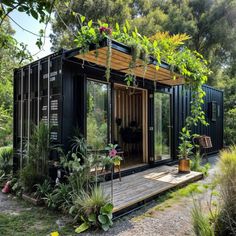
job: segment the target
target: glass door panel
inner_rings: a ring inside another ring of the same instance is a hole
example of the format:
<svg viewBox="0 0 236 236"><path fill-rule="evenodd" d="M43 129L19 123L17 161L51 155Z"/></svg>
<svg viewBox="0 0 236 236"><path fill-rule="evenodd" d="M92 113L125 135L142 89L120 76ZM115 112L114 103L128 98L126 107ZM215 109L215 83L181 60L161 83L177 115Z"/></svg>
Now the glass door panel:
<svg viewBox="0 0 236 236"><path fill-rule="evenodd" d="M108 95L109 89L107 84L105 84L90 80L88 80L87 83L87 142L89 150L103 150L107 145L109 136L108 133L109 128L108 109Z"/></svg>
<svg viewBox="0 0 236 236"><path fill-rule="evenodd" d="M170 149L171 145L171 136L170 115L170 94L162 93L155 93L154 98L154 132L155 154L155 161L165 160L166 159L170 159L171 157L171 153Z"/></svg>

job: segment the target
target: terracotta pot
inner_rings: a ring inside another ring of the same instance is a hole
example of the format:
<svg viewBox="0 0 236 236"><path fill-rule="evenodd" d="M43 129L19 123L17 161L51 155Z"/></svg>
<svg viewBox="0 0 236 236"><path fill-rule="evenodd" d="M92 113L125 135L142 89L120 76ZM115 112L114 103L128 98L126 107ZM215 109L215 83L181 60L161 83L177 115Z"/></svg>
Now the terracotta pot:
<svg viewBox="0 0 236 236"><path fill-rule="evenodd" d="M179 168L179 173L190 173L190 159L186 158L188 159L179 159L178 170Z"/></svg>

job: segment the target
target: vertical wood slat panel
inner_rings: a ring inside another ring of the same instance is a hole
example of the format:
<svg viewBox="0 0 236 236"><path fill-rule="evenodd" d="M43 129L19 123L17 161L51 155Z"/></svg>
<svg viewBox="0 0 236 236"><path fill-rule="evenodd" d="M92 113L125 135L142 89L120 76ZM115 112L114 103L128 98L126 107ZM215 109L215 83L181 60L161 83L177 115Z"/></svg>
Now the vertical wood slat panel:
<svg viewBox="0 0 236 236"><path fill-rule="evenodd" d="M115 111L116 116L115 119L118 118L122 119L122 122L121 127L124 128L129 126L131 122L132 121L136 121L139 127L142 128L142 95L139 91L139 93L128 93L131 91L122 89L116 88L115 102L116 112ZM121 146L122 142L122 141L117 132L114 133L116 133L115 138L119 143ZM117 125L115 129L117 130Z"/></svg>

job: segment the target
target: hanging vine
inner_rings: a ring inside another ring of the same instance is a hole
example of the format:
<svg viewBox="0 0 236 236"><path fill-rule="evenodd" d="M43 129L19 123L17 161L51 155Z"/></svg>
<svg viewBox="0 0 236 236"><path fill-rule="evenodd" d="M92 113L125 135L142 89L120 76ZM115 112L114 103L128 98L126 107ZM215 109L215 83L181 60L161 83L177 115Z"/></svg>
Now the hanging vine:
<svg viewBox="0 0 236 236"><path fill-rule="evenodd" d="M108 81L110 78L112 50L112 40L115 40L128 46L131 48L131 59L129 63L129 73L125 75L124 79L129 87L136 80L135 71L137 64L141 61L144 73L143 74L144 78L151 57L156 60L156 70L158 70L162 61L168 63L173 74L173 79L175 79L175 74L181 75L185 80L185 85L191 89L192 95L190 114L186 119L185 125L182 129L180 135L181 142L179 146L179 152L182 157L186 157L186 152L188 155L188 150L191 150L191 140L192 136L191 131L192 127L196 125L200 122L205 125L207 125L202 107L204 100L205 93L203 90L202 86L207 80L210 71L207 66L207 63L200 54L187 48L183 43L190 38L188 35L184 34L169 35L167 32L161 33L160 32L149 38L138 33L136 27L132 32L128 21L121 29L117 23L114 29L109 28L108 25L98 21L98 24L94 24L90 20L88 23L82 26L75 41L81 49L80 53L84 53L88 51L91 44L95 44L97 48L102 40L106 39L108 43L106 63L106 69L105 76ZM84 16L81 21L82 23L86 22Z"/></svg>

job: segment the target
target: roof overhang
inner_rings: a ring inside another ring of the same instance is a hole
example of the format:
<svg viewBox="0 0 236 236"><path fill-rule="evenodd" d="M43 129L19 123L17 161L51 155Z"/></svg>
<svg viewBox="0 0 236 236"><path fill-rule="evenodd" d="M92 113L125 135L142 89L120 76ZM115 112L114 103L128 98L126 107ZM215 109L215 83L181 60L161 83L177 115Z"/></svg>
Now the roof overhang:
<svg viewBox="0 0 236 236"><path fill-rule="evenodd" d="M170 70L170 66L166 63L162 62L158 70L156 69L157 61L152 57L150 57L150 62L147 66L146 71L144 69L144 64L142 60L138 59L136 63L136 67L133 69L134 73L137 77L144 78L150 80L155 81L162 84L172 86L177 85L184 84L184 80L179 74L175 73ZM132 58L131 53L131 48L127 46L116 41L112 40L111 43L111 69L115 71L121 72L126 74L130 73L129 65ZM102 41L100 48L95 49L95 45L91 45L90 49L87 53L81 54L80 51L80 47L67 52L66 54L66 58L70 58L74 57L104 67L106 67L108 45L107 47L107 41Z"/></svg>

